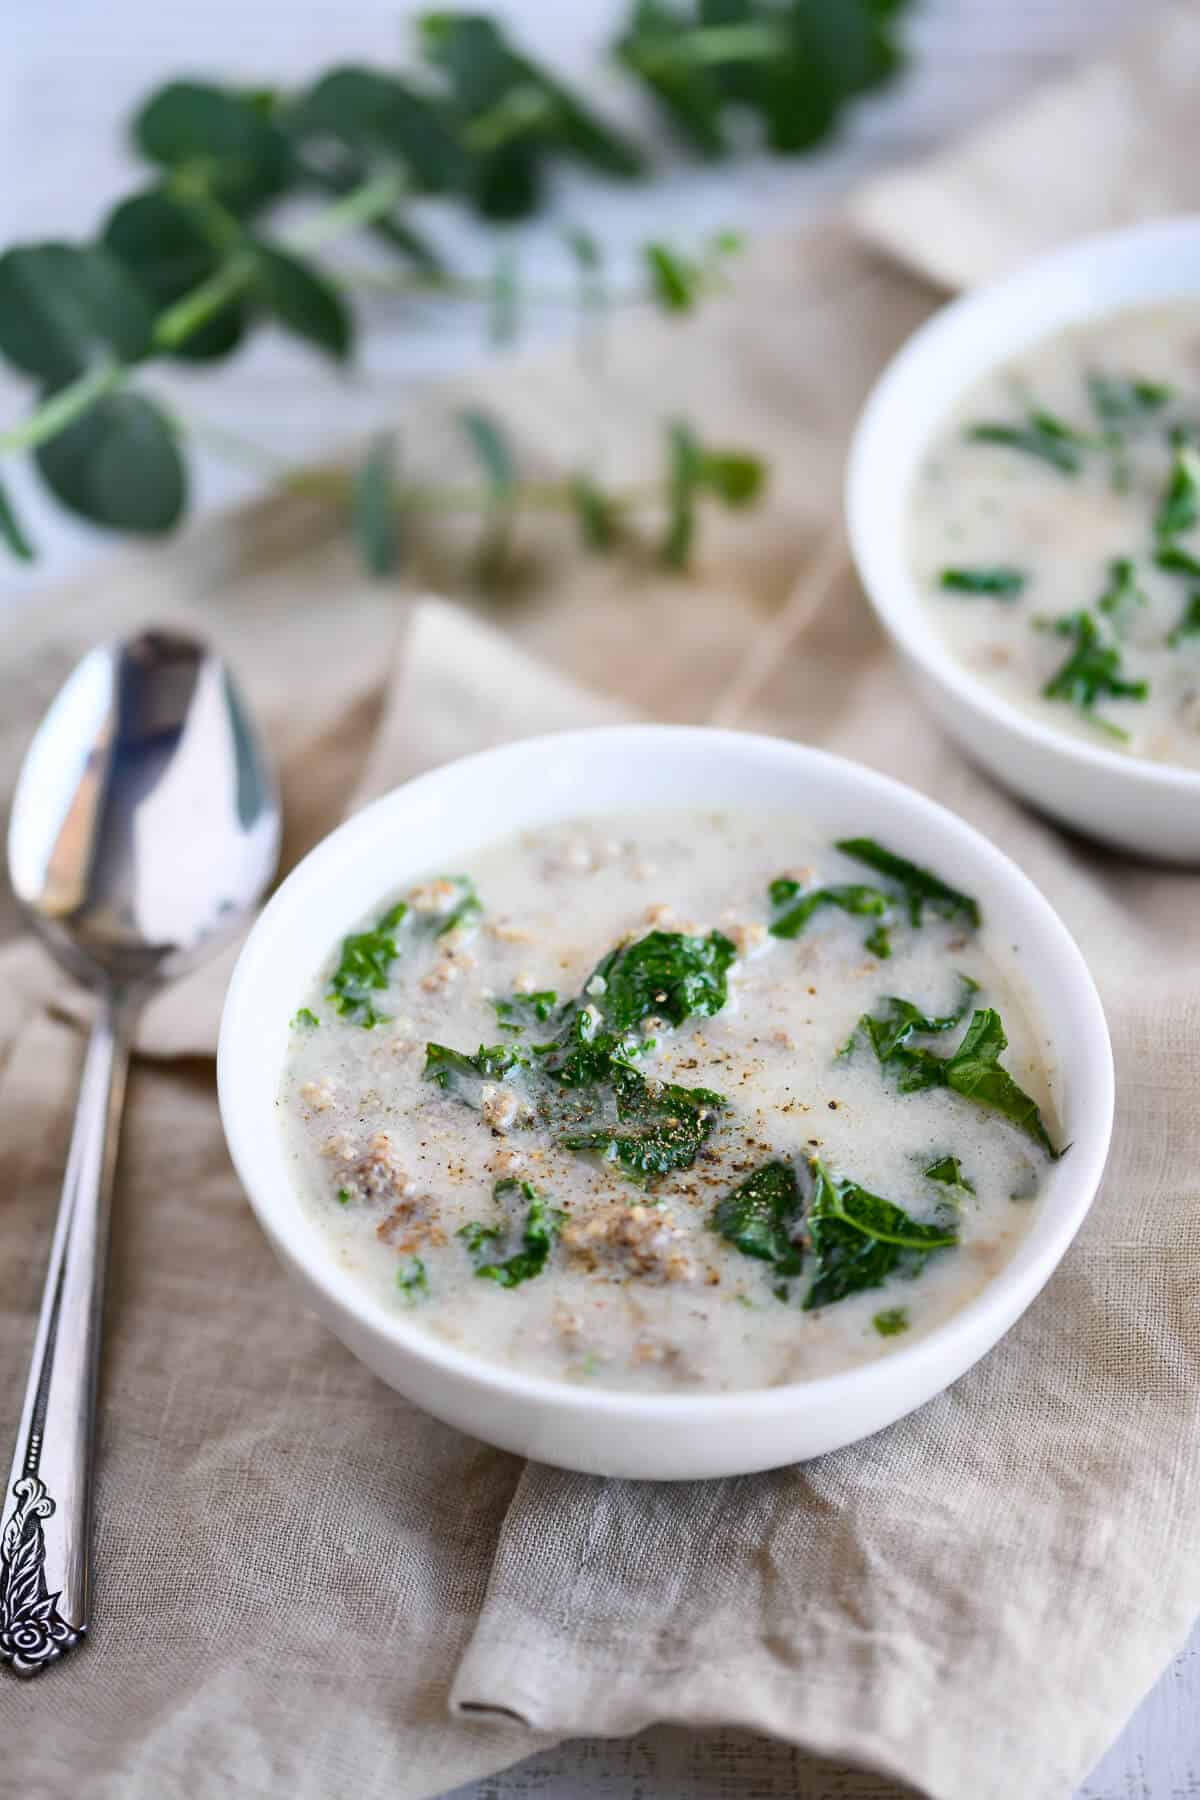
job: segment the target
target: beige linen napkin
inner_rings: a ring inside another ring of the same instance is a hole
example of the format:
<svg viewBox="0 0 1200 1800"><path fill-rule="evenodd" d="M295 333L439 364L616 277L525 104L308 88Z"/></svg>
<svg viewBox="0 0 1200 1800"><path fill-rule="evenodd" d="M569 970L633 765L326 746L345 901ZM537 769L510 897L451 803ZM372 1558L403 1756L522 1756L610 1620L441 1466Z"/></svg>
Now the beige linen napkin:
<svg viewBox="0 0 1200 1800"><path fill-rule="evenodd" d="M0 681L0 795L37 713L84 642L149 614L209 630L232 656L282 758L292 860L359 798L463 748L549 726L608 718L619 703L682 719L723 715L824 743L900 774L971 818L1025 866L1067 918L1099 978L1117 1044L1122 1119L1109 1177L1083 1237L1028 1317L980 1367L913 1418L845 1452L765 1477L681 1486L606 1483L520 1463L433 1423L373 1379L303 1312L254 1227L221 1147L209 1062L219 969L149 1015L132 1091L115 1217L109 1344L102 1395L94 1642L31 1688L0 1681L0 1734L7 1780L29 1797L293 1794L304 1800L419 1800L527 1753L550 1735L631 1732L654 1720L740 1725L882 1770L942 1800L1065 1800L1200 1611L1200 1420L1200 1236L1193 1169L1199 1122L1198 879L1135 867L1062 838L972 771L922 717L844 569L834 518L848 423L880 362L934 303L933 291L835 225L754 251L735 292L679 333L648 319L614 331L599 391L565 355L503 368L470 390L516 423L530 459L553 467L587 417L603 455L632 473L651 453L644 396L769 452L775 477L766 508L712 529L693 579L578 558L566 545L538 538L538 581L503 614L503 637L445 606L419 606L392 672L402 608L396 595L364 586L329 518L294 504L267 503L7 621ZM82 1048L64 993L35 950L15 938L0 950L0 1388L16 1412ZM1087 74L1056 97L1081 160L1129 125ZM1200 150L1200 128L1184 117L1173 141L1141 145L1165 203ZM905 221L905 250L932 268L947 214L923 213L919 186ZM1040 101L1028 135L1011 128L1003 173L1036 171L1049 127ZM1170 64L1200 73L1196 9L1172 9ZM816 1795L827 1773L801 1758L787 1791ZM961 166L989 168L986 141ZM1009 254L1023 248L1006 211Z"/></svg>

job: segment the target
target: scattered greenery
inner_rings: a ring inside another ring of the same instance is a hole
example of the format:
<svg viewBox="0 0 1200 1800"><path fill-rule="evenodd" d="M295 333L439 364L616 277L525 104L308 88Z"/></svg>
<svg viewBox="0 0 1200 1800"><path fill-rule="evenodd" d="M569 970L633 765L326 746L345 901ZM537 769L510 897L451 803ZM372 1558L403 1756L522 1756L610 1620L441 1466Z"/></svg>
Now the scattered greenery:
<svg viewBox="0 0 1200 1800"><path fill-rule="evenodd" d="M484 1260L489 1245L501 1242L511 1236L511 1227L473 1223L462 1226L458 1231L475 1263L475 1274L510 1289L542 1273L547 1264L552 1246L564 1215L548 1206L533 1184L509 1178L496 1182L493 1192L494 1200L502 1207L509 1197L518 1195L524 1199L527 1208L520 1234L520 1249L499 1260Z"/></svg>
<svg viewBox="0 0 1200 1800"><path fill-rule="evenodd" d="M874 1315L872 1323L879 1336L887 1337L897 1335L909 1329L909 1320L907 1308L898 1307L879 1312Z"/></svg>
<svg viewBox="0 0 1200 1800"><path fill-rule="evenodd" d="M1073 647L1067 658L1042 689L1044 698L1061 700L1070 705L1091 724L1118 739L1127 740L1129 732L1096 712L1097 702L1108 699L1145 700L1149 692L1148 684L1144 679L1132 680L1124 675L1120 647L1108 638L1102 626L1091 612L1082 609L1052 621L1041 621L1041 628L1072 640Z"/></svg>
<svg viewBox="0 0 1200 1800"><path fill-rule="evenodd" d="M1003 599L1014 599L1024 591L1029 579L1025 572L1007 565L947 568L941 572L939 584L943 590L971 595L977 595Z"/></svg>
<svg viewBox="0 0 1200 1800"><path fill-rule="evenodd" d="M1031 408L1022 423L982 422L966 428L968 441L1003 446L1034 457L1051 465L1066 475L1077 475L1083 465L1083 452L1092 440L1056 416L1042 409Z"/></svg>
<svg viewBox="0 0 1200 1800"><path fill-rule="evenodd" d="M866 865L896 884L906 903L913 926L921 926L925 906L946 920L960 919L971 929L977 928L981 921L980 909L973 898L949 885L935 874L890 851L869 838L839 840L835 847L843 854Z"/></svg>
<svg viewBox="0 0 1200 1800"><path fill-rule="evenodd" d="M547 989L495 999L493 1003L501 1029L515 1033L532 1029L536 1025L545 1024L553 1015L559 1002L556 991Z"/></svg>
<svg viewBox="0 0 1200 1800"><path fill-rule="evenodd" d="M850 1179L835 1179L815 1157L810 1166L815 1185L807 1216L807 1232L816 1270L802 1306L807 1310L831 1304L858 1292L880 1286L893 1274L917 1275L932 1252L958 1244L958 1226L920 1223L894 1203L873 1194Z"/></svg>
<svg viewBox="0 0 1200 1800"><path fill-rule="evenodd" d="M976 1191L973 1183L963 1172L961 1164L957 1157L948 1154L936 1160L924 1170L926 1178L936 1183L945 1190L947 1196L960 1203L966 1198L974 1196Z"/></svg>
<svg viewBox="0 0 1200 1800"><path fill-rule="evenodd" d="M743 1254L770 1263L781 1278L798 1275L803 1265L803 1249L796 1241L801 1209L800 1193L793 1166L785 1161L771 1161L756 1169L718 1203L709 1221L712 1228Z"/></svg>
<svg viewBox="0 0 1200 1800"><path fill-rule="evenodd" d="M423 1261L418 1257L413 1257L399 1267L396 1274L396 1284L397 1288L406 1301L411 1304L422 1298L427 1297L430 1291L426 1267Z"/></svg>
<svg viewBox="0 0 1200 1800"><path fill-rule="evenodd" d="M1135 612L1147 604L1146 596L1137 580L1134 562L1131 558L1117 558L1110 561L1108 584L1097 603L1098 610L1112 619L1115 630L1122 633L1127 630L1129 621Z"/></svg>
<svg viewBox="0 0 1200 1800"><path fill-rule="evenodd" d="M1153 523L1155 535L1161 542L1194 528L1200 520L1200 453L1189 443L1182 443L1176 449L1168 482Z"/></svg>
<svg viewBox="0 0 1200 1800"><path fill-rule="evenodd" d="M350 291L357 283L485 305L495 339L512 339L524 293L512 248L501 247L489 278L463 278L448 270L413 218L413 206L435 195L502 223L535 213L554 167L570 161L614 181L641 178L649 165L643 149L521 49L485 14L435 11L418 20L416 71L403 74L348 63L316 78L300 93L171 80L149 97L132 122L132 138L148 169L142 186L115 205L91 242L18 244L0 256L0 357L32 384L33 411L0 436L0 455L32 451L41 477L61 504L100 527L152 536L172 530L187 509L190 425L143 384L143 374L172 359L203 369L237 353L263 325L276 326L341 366L355 353L357 329ZM836 8L789 0L635 0L613 50L620 68L646 88L685 141L706 157L727 153L731 111L759 118L764 143L777 152L807 151L832 133L848 101L889 77L898 66L897 25L908 0L840 0ZM698 499L744 506L762 490L764 465L745 451L703 447L685 422L671 424L664 481L607 494L585 468L554 484L525 481L502 424L471 413L462 424L484 478L480 489L452 490L398 480L396 443L380 437L349 479L332 474L320 490L345 508L368 569L382 577L397 569L407 549L406 520L424 510L481 512L485 527L478 569L489 580L501 571L516 507L543 507L574 516L587 549L609 551L634 511L661 510L663 559L681 567L693 546ZM737 239L724 232L694 255L657 241L644 246L642 293L672 315L686 314L720 281ZM609 302L600 247L581 230L566 240L576 277L569 300L589 319ZM395 260L383 273L332 262L332 246L366 232ZM25 560L34 549L0 485L0 541ZM272 234L273 214L300 201L318 205L283 241ZM275 467L283 483L314 492L304 473Z"/></svg>
<svg viewBox="0 0 1200 1800"><path fill-rule="evenodd" d="M318 1017L309 1007L301 1007L295 1014L292 1021L293 1028L311 1030L318 1028L320 1022Z"/></svg>
<svg viewBox="0 0 1200 1800"><path fill-rule="evenodd" d="M457 893L453 904L442 912L420 912L399 901L384 913L374 926L343 939L338 966L332 975L327 996L340 1016L369 1030L387 1018L376 1009L371 996L386 988L391 965L399 954L398 937L402 930L408 935L438 938L474 922L483 908L469 877L442 877Z"/></svg>
<svg viewBox="0 0 1200 1800"><path fill-rule="evenodd" d="M890 904L889 896L879 889L868 885L852 884L817 888L802 894L800 882L790 877L780 877L770 883L768 893L775 915L769 927L771 935L790 940L800 935L814 914L827 907L835 907L853 916L880 916L888 911Z"/></svg>

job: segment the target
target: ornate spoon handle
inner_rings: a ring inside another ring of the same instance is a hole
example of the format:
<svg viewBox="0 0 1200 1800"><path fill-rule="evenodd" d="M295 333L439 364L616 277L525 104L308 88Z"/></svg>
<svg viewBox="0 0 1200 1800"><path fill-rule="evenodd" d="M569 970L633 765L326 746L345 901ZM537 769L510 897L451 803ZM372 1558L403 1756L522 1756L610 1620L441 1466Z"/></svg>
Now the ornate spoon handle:
<svg viewBox="0 0 1200 1800"><path fill-rule="evenodd" d="M0 1501L0 1516L9 1506L0 1533L0 1657L22 1676L36 1674L81 1640L88 1626L89 1549L96 1377L101 1331L110 1202L128 1058L130 1016L111 995L103 995L89 1042L8 1490Z"/></svg>

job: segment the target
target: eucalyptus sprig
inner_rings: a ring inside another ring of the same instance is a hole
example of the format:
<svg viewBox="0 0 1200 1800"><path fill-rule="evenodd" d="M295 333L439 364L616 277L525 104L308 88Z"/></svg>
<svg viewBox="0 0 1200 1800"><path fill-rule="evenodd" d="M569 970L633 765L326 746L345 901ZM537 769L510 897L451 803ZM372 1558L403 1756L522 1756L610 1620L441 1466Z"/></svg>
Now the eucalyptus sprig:
<svg viewBox="0 0 1200 1800"><path fill-rule="evenodd" d="M146 184L113 207L93 242L20 244L0 255L0 358L32 384L35 403L25 419L0 432L0 456L32 451L40 475L60 503L93 523L146 536L170 531L187 508L186 422L146 389L142 376L162 362L215 363L236 353L259 327L272 323L342 365L353 353L356 331L351 289L364 278L437 299L484 303L494 339L512 340L523 293L514 256L502 248L489 277L465 278L448 269L413 219L413 207L430 195L457 201L493 221L522 219L542 204L548 171L565 159L613 179L637 179L649 166L644 150L514 45L485 15L436 12L419 19L415 75L348 65L323 74L299 94L174 80L153 93L132 122L133 142L151 170ZM839 0L835 8L800 0L637 0L613 51L619 65L645 85L705 155L725 150L724 113L732 105L761 114L765 141L779 150L805 149L832 129L843 103L894 68L894 20L907 0ZM669 425L666 475L646 489L607 491L582 467L560 483L524 480L501 422L473 412L462 423L483 480L467 491L397 482L390 443L377 441L343 496L370 568L382 574L398 564L412 511L479 511L485 523L480 566L493 571L502 565L517 507L546 507L574 515L587 548L610 550L636 510L659 508L663 560L682 567L693 543L699 499L746 505L761 490L765 469L749 452L704 447L686 422ZM644 246L639 297L679 316L720 285L738 240L724 233L693 254L658 241ZM592 319L614 302L599 245L582 230L568 234L571 303ZM334 247L366 231L396 259L394 276L336 265ZM0 536L17 557L34 550L0 484ZM285 238L271 234L271 215L300 199L311 211Z"/></svg>

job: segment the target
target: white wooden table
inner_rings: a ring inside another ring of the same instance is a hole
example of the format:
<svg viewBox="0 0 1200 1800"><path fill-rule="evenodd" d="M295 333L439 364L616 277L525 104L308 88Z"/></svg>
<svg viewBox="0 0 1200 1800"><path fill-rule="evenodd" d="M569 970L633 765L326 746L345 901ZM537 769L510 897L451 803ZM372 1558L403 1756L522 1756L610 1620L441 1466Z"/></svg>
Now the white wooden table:
<svg viewBox="0 0 1200 1800"><path fill-rule="evenodd" d="M401 59L416 0L204 0L200 6L163 5L156 0L6 0L0 81L0 242L90 232L112 199L133 188L133 168L119 132L135 101L159 80L180 73L223 73L246 81L295 82L338 61ZM949 137L1058 69L1144 9L1136 0L923 0L907 28L915 65L906 83L864 106L836 148L817 159L697 169L664 150L663 174L653 189L605 189L579 179L562 183L552 217L529 228L521 238L524 266L533 277L560 269L557 228L584 215L590 229L618 254L671 223L671 240L684 244L716 229L794 226L868 171ZM375 310L360 372L346 381L328 375L291 344L268 337L200 387L179 375L168 384L178 405L299 459L393 416L404 383L483 355L478 319L403 316ZM665 1726L632 1741L568 1743L458 1793L460 1800L772 1800L794 1793L802 1758L786 1747L731 1734L718 1745ZM1200 1800L1200 1631L1080 1791L1077 1800ZM595 74L625 0L492 0L490 11L508 17L537 49L566 72L586 72L592 92L620 117L631 114L628 90ZM104 538L66 522L27 482L13 480L14 497L43 554L29 574L0 564L0 602L26 597L108 550ZM196 499L207 510L252 492L255 479L232 465L211 463L202 469ZM821 1781L827 1800L891 1800L887 1783L830 1768ZM441 238L462 268L487 268L490 250L483 234L444 219ZM0 375L0 418L8 419L24 404L21 389ZM533 316L527 335L552 335L554 318Z"/></svg>

